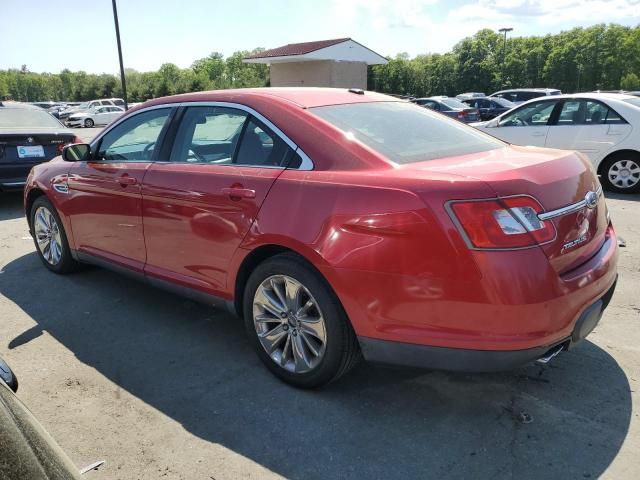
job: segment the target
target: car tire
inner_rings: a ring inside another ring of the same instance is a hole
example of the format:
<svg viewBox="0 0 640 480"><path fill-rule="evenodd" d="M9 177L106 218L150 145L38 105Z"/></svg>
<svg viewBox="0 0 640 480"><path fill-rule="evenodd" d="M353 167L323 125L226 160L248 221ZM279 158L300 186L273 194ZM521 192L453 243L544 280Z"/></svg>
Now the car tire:
<svg viewBox="0 0 640 480"><path fill-rule="evenodd" d="M41 195L34 202L31 208L30 215L30 224L37 254L45 266L54 273L62 274L69 273L78 269L80 264L72 257L63 225L57 212L47 197Z"/></svg>
<svg viewBox="0 0 640 480"><path fill-rule="evenodd" d="M635 153L619 153L611 156L604 161L600 170L601 174L601 182L606 190L618 193L636 193L640 192L640 154Z"/></svg>
<svg viewBox="0 0 640 480"><path fill-rule="evenodd" d="M84 120L84 125L86 128L90 128L94 127L94 122L92 119L88 118Z"/></svg>
<svg viewBox="0 0 640 480"><path fill-rule="evenodd" d="M349 371L361 357L357 339L345 312L335 294L322 276L303 259L294 254L284 253L270 258L257 266L247 281L243 301L244 320L248 335L260 359L271 372L290 385L302 388L316 388L336 380Z"/></svg>

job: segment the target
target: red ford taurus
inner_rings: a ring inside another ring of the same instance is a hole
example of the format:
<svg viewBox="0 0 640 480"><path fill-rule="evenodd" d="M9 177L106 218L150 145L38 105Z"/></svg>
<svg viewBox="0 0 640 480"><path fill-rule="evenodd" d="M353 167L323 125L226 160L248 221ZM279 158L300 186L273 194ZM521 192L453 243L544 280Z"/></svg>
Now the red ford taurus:
<svg viewBox="0 0 640 480"><path fill-rule="evenodd" d="M305 387L320 386L343 375L363 355L366 360L393 364L473 371L508 369L536 360L544 362L587 336L599 320L610 299L616 283L617 242L598 180L589 162L575 152L511 146L453 120L392 97L358 90L273 88L196 93L156 99L131 110L103 131L90 145L70 145L59 158L33 168L25 192L25 208L38 253L46 267L56 273L67 273L86 262L135 275L151 284L213 303L223 302L242 317L260 358L273 373L291 384Z"/></svg>

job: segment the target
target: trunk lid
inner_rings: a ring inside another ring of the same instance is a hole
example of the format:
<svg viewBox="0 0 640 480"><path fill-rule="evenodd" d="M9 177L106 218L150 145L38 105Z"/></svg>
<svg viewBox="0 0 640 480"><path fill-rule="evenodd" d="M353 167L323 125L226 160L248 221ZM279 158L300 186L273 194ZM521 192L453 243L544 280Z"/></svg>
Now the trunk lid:
<svg viewBox="0 0 640 480"><path fill-rule="evenodd" d="M60 154L61 145L72 143L76 136L70 131L66 131L62 130L53 132L49 129L42 131L35 129L24 130L18 129L3 129L0 133L0 164L28 164L39 163L47 161Z"/></svg>
<svg viewBox="0 0 640 480"><path fill-rule="evenodd" d="M498 197L528 195L534 197L542 206L545 213L573 206L569 211L559 211L557 216L545 220L553 223L556 230L555 239L541 246L556 271L564 273L577 267L593 256L604 243L608 222L604 197L600 194L595 205L591 209L583 203L589 192L602 192L595 172L590 162L575 152L529 147L509 147L480 153L425 162L414 165L419 168L445 173L462 175L484 181L491 187Z"/></svg>

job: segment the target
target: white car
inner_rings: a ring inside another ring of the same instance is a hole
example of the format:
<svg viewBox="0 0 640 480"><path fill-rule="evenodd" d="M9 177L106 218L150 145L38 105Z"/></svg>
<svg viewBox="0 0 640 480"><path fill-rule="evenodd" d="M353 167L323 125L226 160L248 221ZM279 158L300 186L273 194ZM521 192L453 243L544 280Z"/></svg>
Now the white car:
<svg viewBox="0 0 640 480"><path fill-rule="evenodd" d="M124 109L120 107L112 106L97 107L94 111L80 112L72 114L66 121L67 126L72 127L85 127L89 128L100 125L107 125L124 113Z"/></svg>
<svg viewBox="0 0 640 480"><path fill-rule="evenodd" d="M487 122L473 123L471 125L493 136L512 144L574 150L581 152L590 159L601 178L603 185L611 191L633 193L640 191L640 98L627 94L585 93L580 94L549 96L534 99L520 105Z"/></svg>

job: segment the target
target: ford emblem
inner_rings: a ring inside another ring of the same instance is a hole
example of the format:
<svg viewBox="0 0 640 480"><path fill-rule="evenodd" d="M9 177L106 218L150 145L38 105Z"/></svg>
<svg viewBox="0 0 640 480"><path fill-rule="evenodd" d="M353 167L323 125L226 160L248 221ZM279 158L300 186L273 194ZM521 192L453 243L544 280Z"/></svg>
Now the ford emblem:
<svg viewBox="0 0 640 480"><path fill-rule="evenodd" d="M28 137L27 140L28 143L33 143L34 140L33 137Z"/></svg>
<svg viewBox="0 0 640 480"><path fill-rule="evenodd" d="M585 202L586 206L590 209L594 209L597 205L598 201L598 195L596 192L590 191L585 195Z"/></svg>

